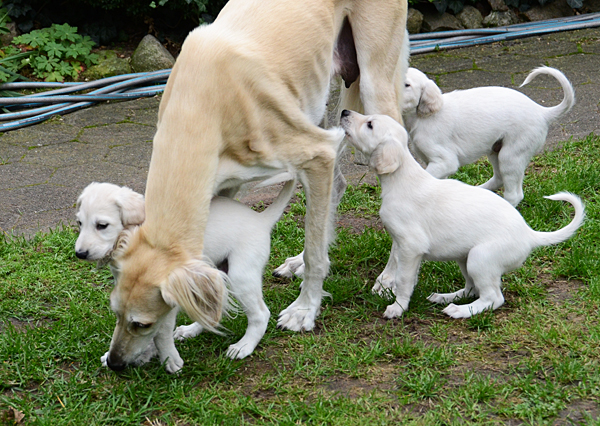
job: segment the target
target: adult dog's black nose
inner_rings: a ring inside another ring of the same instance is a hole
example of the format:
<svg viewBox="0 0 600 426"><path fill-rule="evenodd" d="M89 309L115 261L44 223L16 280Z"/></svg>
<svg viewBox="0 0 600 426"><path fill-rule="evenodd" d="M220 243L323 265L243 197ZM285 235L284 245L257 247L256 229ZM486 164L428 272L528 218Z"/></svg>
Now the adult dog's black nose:
<svg viewBox="0 0 600 426"><path fill-rule="evenodd" d="M87 259L89 252L87 251L76 251L76 257L80 259Z"/></svg>
<svg viewBox="0 0 600 426"><path fill-rule="evenodd" d="M123 371L126 367L127 365L124 363L112 363L109 356L106 360L107 366L112 370L116 372L118 372Z"/></svg>
<svg viewBox="0 0 600 426"><path fill-rule="evenodd" d="M346 116L350 115L351 111L347 110L343 110L341 113L342 118L343 117L348 117Z"/></svg>

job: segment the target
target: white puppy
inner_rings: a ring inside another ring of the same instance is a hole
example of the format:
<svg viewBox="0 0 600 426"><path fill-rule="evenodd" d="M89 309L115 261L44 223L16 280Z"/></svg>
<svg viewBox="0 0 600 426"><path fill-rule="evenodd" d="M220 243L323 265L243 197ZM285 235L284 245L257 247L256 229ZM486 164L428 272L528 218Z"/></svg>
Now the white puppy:
<svg viewBox="0 0 600 426"><path fill-rule="evenodd" d="M465 296L477 296L478 300L466 305L449 304L443 311L453 318L465 318L489 309L496 309L504 303L501 287L501 275L520 267L534 247L557 244L571 237L584 220L584 208L578 196L563 192L545 198L568 201L575 207L575 217L569 225L555 232L536 232L529 227L517 210L506 201L492 192L454 180L438 180L426 172L411 155L408 149L408 137L404 128L390 117L381 115L365 116L349 111L342 111L342 123L350 143L370 159L370 165L378 174L382 188L381 219L394 242L387 266L376 282L373 291L380 292L384 289L391 289L396 296L395 303L387 307L384 316L388 318L400 317L407 307L417 280L421 260L457 261L466 280L465 288L454 293L444 294L432 294L428 299L433 302L446 304Z"/></svg>
<svg viewBox="0 0 600 426"><path fill-rule="evenodd" d="M265 333L270 313L262 298L262 274L270 253L270 237L271 229L281 216L295 190L295 180L289 180L273 203L260 214L240 203L226 197L214 197L212 201L205 236L204 255L228 274L231 293L240 303L248 319L248 327L242 339L228 348L228 357L241 359L251 354ZM85 188L78 200L77 218L80 225L80 233L76 245L76 254L80 258L92 261L104 259L110 261L111 254L119 236L127 233L126 228L132 225L140 225L144 218L144 201L143 196L127 188L107 183L93 183ZM188 326L179 326L174 333L174 339L182 339L198 335L203 330L201 325L195 323ZM135 364L140 364L149 360L156 351L152 343ZM172 357L180 360L175 348ZM119 274L112 263L113 274ZM289 174L276 176L290 178ZM106 363L106 354L101 360Z"/></svg>
<svg viewBox="0 0 600 426"><path fill-rule="evenodd" d="M442 94L436 84L420 71L409 67L405 85L403 116L415 155L427 164L426 171L438 178L445 178L457 171L459 167L473 162L487 154L493 168L493 177L481 187L494 191L504 185L504 197L515 207L523 198L522 185L525 171L532 157L541 150L547 136L549 124L568 112L574 104L574 91L566 77L558 70L547 67L540 67L532 71L521 86L528 84L532 79L541 74L547 74L556 78L564 90L564 99L559 105L552 107L542 107L523 94L515 90L501 87L481 87Z"/></svg>

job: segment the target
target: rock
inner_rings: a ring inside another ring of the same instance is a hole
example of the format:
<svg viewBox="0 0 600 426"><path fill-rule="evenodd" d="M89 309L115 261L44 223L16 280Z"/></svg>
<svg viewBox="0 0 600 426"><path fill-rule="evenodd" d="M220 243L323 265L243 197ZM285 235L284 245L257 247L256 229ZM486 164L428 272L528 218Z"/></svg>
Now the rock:
<svg viewBox="0 0 600 426"><path fill-rule="evenodd" d="M146 35L142 40L134 52L131 58L131 66L135 72L147 72L165 69L172 68L175 62L174 58L168 51L156 38L151 35Z"/></svg>
<svg viewBox="0 0 600 426"><path fill-rule="evenodd" d="M509 11L509 7L505 4L503 0L487 0L490 5L493 11L498 11L505 12Z"/></svg>
<svg viewBox="0 0 600 426"><path fill-rule="evenodd" d="M518 23L519 20L515 13L509 10L510 11L504 12L492 11L489 15L484 18L483 23L484 27L493 27L506 26Z"/></svg>
<svg viewBox="0 0 600 426"><path fill-rule="evenodd" d="M464 29L464 28L458 19L454 16L447 13L439 14L433 13L435 14L425 14L424 17L422 27L423 31L428 32L455 30Z"/></svg>
<svg viewBox="0 0 600 426"><path fill-rule="evenodd" d="M482 28L483 17L479 10L472 6L465 6L461 12L456 15L456 16L465 28L470 29Z"/></svg>
<svg viewBox="0 0 600 426"><path fill-rule="evenodd" d="M2 46L6 46L10 44L13 39L14 38L18 36L18 33L16 23L12 22L10 22L5 24L5 26L8 30L8 32L1 35L0 36L0 42Z"/></svg>
<svg viewBox="0 0 600 426"><path fill-rule="evenodd" d="M409 8L408 11L406 28L410 34L416 34L420 32L423 21L423 14L419 11L413 8Z"/></svg>
<svg viewBox="0 0 600 426"><path fill-rule="evenodd" d="M522 13L530 21L536 21L559 18L574 15L573 9L567 4L566 0L555 0L542 6L541 5L537 5Z"/></svg>
<svg viewBox="0 0 600 426"><path fill-rule="evenodd" d="M86 80L95 80L107 77L131 73L132 70L128 59L120 58L115 51L108 50L106 51L99 52L99 56L98 63L90 67L80 76Z"/></svg>

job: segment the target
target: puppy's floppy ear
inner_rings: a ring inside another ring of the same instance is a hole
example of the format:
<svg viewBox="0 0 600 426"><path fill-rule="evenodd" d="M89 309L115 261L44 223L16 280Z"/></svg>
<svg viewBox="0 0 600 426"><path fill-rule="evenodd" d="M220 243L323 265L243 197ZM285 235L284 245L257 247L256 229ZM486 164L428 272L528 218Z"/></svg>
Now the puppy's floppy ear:
<svg viewBox="0 0 600 426"><path fill-rule="evenodd" d="M223 315L228 310L230 303L226 282L227 278L225 274L212 267L205 261L194 259L183 266L172 271L166 280L161 286L161 294L166 303L172 307L178 306L185 311L190 318L212 332L219 333L218 327Z"/></svg>
<svg viewBox="0 0 600 426"><path fill-rule="evenodd" d="M99 184L97 182L93 182L86 186L83 190L79 196L76 202L76 212L78 212L79 211L84 198L86 197L88 192L95 186Z"/></svg>
<svg viewBox="0 0 600 426"><path fill-rule="evenodd" d="M431 80L427 78L427 80L422 91L417 111L420 116L425 116L430 115L438 111L442 108L443 104L443 100L442 93L438 86Z"/></svg>
<svg viewBox="0 0 600 426"><path fill-rule="evenodd" d="M121 219L123 226L138 225L142 224L145 219L145 207L144 196L134 191L127 187L121 187L116 195L116 203L120 210Z"/></svg>
<svg viewBox="0 0 600 426"><path fill-rule="evenodd" d="M402 147L400 142L393 138L390 136L381 142L374 150L370 157L369 164L376 172L378 174L388 174L393 172L398 169L401 163L402 151Z"/></svg>

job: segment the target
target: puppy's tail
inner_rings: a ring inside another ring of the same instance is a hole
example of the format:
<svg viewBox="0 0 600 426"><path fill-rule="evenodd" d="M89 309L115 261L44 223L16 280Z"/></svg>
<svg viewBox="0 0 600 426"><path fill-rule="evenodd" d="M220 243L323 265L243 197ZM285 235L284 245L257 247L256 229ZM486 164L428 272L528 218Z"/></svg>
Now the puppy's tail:
<svg viewBox="0 0 600 426"><path fill-rule="evenodd" d="M585 216L584 206L581 200L577 195L567 192L561 192L550 196L546 196L545 198L559 201L566 201L573 205L575 209L575 216L571 222L566 226L556 231L550 232L535 232L535 237L534 244L537 246L544 246L556 244L564 241L570 238L584 222Z"/></svg>
<svg viewBox="0 0 600 426"><path fill-rule="evenodd" d="M559 105L552 107L545 107L547 121L550 122L569 112L575 103L575 97L574 90L571 84L564 74L558 70L554 68L543 66L535 69L530 73L520 87L522 87L532 81L537 75L544 74L550 75L557 79L564 91L564 97L562 101Z"/></svg>
<svg viewBox="0 0 600 426"><path fill-rule="evenodd" d="M268 207L261 213L261 217L265 219L273 227L281 217L296 189L296 180L292 174L288 173L285 173L281 175L277 175L288 179L279 194L269 207Z"/></svg>

